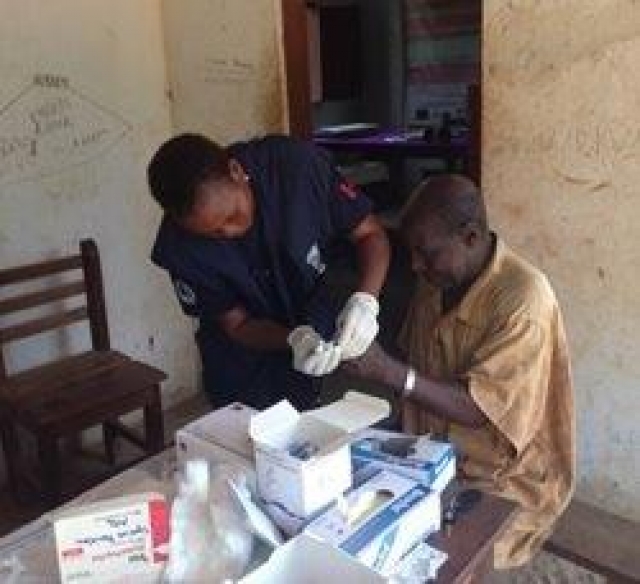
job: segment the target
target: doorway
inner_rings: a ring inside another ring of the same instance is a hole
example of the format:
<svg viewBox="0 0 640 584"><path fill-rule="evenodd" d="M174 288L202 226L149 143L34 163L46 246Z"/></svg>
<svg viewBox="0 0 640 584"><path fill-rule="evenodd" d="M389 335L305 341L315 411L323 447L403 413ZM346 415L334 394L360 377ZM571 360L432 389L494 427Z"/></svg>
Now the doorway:
<svg viewBox="0 0 640 584"><path fill-rule="evenodd" d="M392 179L398 181L398 173L403 173L402 188L408 188L404 155L412 160L421 159L426 173L439 170L434 157L443 159L442 170L463 172L479 182L481 133L480 116L481 43L482 1L476 0L282 0L283 26L289 121L291 135L319 141L324 129L365 133L373 127L392 128L403 131L403 137L426 137L425 144L412 143L412 150L387 159L385 164ZM456 149L437 149L439 135L446 141L456 132L467 131L463 164L455 164ZM339 149L339 143L325 141L322 146ZM393 166L399 155L402 159L402 171ZM376 158L369 149L364 159ZM396 141L396 134L385 138Z"/></svg>

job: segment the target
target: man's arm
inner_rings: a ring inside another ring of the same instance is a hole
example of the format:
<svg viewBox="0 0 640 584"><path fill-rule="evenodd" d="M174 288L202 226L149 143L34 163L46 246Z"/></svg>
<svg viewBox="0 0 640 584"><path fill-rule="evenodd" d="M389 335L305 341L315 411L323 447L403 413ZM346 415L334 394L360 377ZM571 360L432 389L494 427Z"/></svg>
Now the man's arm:
<svg viewBox="0 0 640 584"><path fill-rule="evenodd" d="M358 291L365 292L377 297L384 283L390 259L390 248L388 240L383 228L377 219L372 215L367 215L350 234L350 238L356 248L359 262L360 280L358 286Z"/></svg>
<svg viewBox="0 0 640 584"><path fill-rule="evenodd" d="M243 307L236 307L222 314L218 319L218 323L226 335L236 342L248 348L260 351L279 351L288 350L287 337L291 331L286 327L272 320L252 318Z"/></svg>
<svg viewBox="0 0 640 584"><path fill-rule="evenodd" d="M464 426L473 427L480 427L487 423L487 418L468 393L462 383L455 381L449 382L437 381L427 376L416 374L415 385L407 398L439 416ZM385 353L378 343L374 342L366 353L360 358L343 365L344 369L351 373L383 384L393 389L396 396L403 394L409 366Z"/></svg>

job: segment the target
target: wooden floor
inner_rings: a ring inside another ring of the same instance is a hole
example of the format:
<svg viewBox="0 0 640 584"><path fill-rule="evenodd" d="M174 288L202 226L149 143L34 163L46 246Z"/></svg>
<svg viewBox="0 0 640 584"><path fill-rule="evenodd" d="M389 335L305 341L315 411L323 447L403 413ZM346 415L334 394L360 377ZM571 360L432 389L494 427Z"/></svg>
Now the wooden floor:
<svg viewBox="0 0 640 584"><path fill-rule="evenodd" d="M111 473L110 468L104 464L99 452L88 451L86 455L79 457L65 469L65 491L72 493L78 493L103 480ZM6 488L0 488L0 537L42 514L45 510L43 504L33 497L26 501L19 503L15 502ZM192 420L204 414L210 408L203 394L198 394L165 411L164 419L165 442L168 446L173 443L176 430ZM140 455L139 451L121 440L118 454L118 465L123 468L136 461Z"/></svg>

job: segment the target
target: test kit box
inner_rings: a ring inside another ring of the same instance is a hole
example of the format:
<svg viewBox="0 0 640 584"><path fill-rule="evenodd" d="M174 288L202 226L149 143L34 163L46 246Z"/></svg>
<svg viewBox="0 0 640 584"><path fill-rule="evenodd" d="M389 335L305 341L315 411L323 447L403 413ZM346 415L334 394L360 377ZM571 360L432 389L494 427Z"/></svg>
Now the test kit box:
<svg viewBox="0 0 640 584"><path fill-rule="evenodd" d="M84 506L61 513L53 523L60 579L62 583L95 582L114 584L124 582L158 582L168 556L169 532L169 510L164 496L155 492L140 495L128 496Z"/></svg>
<svg viewBox="0 0 640 584"><path fill-rule="evenodd" d="M428 436L416 436L373 429L366 429L357 434L351 445L351 451L354 473L358 473L365 467L392 471L413 479L439 492L443 491L455 476L456 468L455 452L451 443L431 440Z"/></svg>
<svg viewBox="0 0 640 584"><path fill-rule="evenodd" d="M334 505L307 526L304 533L329 544L350 555L370 568L385 576L391 574L402 557L424 537L440 528L441 516L440 495L412 479L386 471L381 471L376 473L366 482L346 494L344 502Z"/></svg>
<svg viewBox="0 0 640 584"><path fill-rule="evenodd" d="M201 459L216 463L227 462L240 466L253 474L254 458L253 445L249 435L249 429L251 417L256 414L257 410L237 402L216 410L188 424L176 432L176 450L178 462L182 465L186 460Z"/></svg>
<svg viewBox="0 0 640 584"><path fill-rule="evenodd" d="M266 502L279 504L296 516L305 518L329 504L352 485L352 472L349 448L352 432L362 429L388 416L391 409L387 401L350 391L344 398L325 407L300 414L285 400L266 410L251 417L249 432L254 443L258 493ZM304 455L295 455L296 445L306 445Z"/></svg>

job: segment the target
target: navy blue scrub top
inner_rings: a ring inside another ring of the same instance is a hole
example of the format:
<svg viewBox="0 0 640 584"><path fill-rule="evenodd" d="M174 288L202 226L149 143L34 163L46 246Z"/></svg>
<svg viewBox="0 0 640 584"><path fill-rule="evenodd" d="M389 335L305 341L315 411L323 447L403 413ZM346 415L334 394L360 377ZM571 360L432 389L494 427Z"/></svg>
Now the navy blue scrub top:
<svg viewBox="0 0 640 584"><path fill-rule="evenodd" d="M252 227L241 238L217 239L190 234L167 217L162 221L151 256L152 261L169 272L182 308L186 314L199 319L199 328L196 336L203 363L205 389L215 406L238 400L258 408L264 408L285 397L301 410L310 407L317 397L312 378L292 370L290 352L259 352L242 346L227 337L217 324L218 317L230 309L241 306L254 318L269 319L291 328L308 322L328 339L332 334L338 307L330 304L323 277L330 249L336 241L347 236L371 211L371 203L358 189L344 179L335 168L328 153L306 142L283 136L269 136L264 138L231 145L230 156L239 161L248 176L256 204L256 215Z"/></svg>

